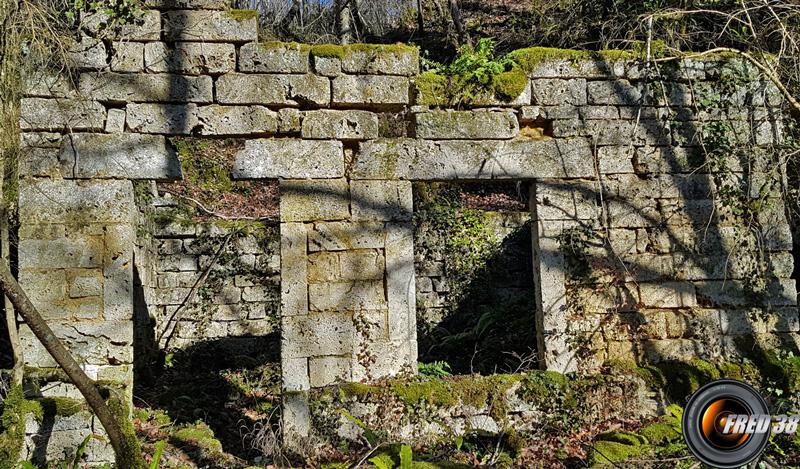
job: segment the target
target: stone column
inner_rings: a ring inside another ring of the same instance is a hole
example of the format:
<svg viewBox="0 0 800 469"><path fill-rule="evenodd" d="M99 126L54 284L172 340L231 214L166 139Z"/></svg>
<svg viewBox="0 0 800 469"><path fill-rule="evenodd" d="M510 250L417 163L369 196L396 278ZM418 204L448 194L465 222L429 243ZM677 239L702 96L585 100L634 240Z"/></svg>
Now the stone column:
<svg viewBox="0 0 800 469"><path fill-rule="evenodd" d="M130 181L110 180L81 181L57 179L22 179L20 183L19 280L22 287L57 336L63 341L74 357L91 379L117 382L124 387L129 405L132 397L133 329L132 272L135 235L133 189ZM50 433L44 453L55 458L63 456L63 450L70 450L89 433L102 433L102 427L90 413L84 412L75 417L62 429L41 429ZM20 337L27 366L38 368L57 367L55 362L26 325L20 325ZM44 397L83 398L74 386L68 383L50 383L34 391ZM88 454L90 462L114 459L109 447L93 439ZM28 439L28 451L32 451L37 439ZM55 435L56 431L70 432L76 435ZM83 423L76 423L79 416L85 416Z"/></svg>
<svg viewBox="0 0 800 469"><path fill-rule="evenodd" d="M344 179L320 180L281 180L282 367L283 371L285 439L306 436L309 431L308 412L303 395L307 390L340 382L369 381L416 370L416 336L415 289L413 266L412 211L411 183L407 181L348 181Z"/></svg>

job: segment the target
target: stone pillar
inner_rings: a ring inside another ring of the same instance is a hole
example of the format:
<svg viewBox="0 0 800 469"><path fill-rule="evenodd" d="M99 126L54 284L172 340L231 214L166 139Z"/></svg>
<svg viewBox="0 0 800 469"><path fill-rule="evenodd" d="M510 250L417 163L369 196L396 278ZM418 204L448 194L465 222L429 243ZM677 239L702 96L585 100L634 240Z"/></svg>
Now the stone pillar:
<svg viewBox="0 0 800 469"><path fill-rule="evenodd" d="M108 180L83 181L56 179L22 179L20 183L19 282L33 303L57 336L63 341L74 357L92 379L118 382L125 389L128 403L132 399L133 328L132 273L135 236L133 189L130 181ZM87 412L87 418L83 426L73 421L64 431L76 433L75 437L50 434L45 452L48 456L61 457L64 449L71 450L83 437L77 433L93 432L102 434L102 426ZM20 337L27 366L38 368L57 367L55 362L25 324L20 324ZM33 391L44 397L65 397L82 399L74 385L67 383L49 383ZM102 461L114 456L106 449L88 455L91 460ZM94 440L91 446L105 446Z"/></svg>
<svg viewBox="0 0 800 469"><path fill-rule="evenodd" d="M282 364L285 395L284 428L287 441L309 433L308 413L302 394L309 389L339 382L368 381L415 371L417 354L416 341L415 286L413 267L412 195L410 182L404 181L327 179L323 180L281 180L281 256Z"/></svg>

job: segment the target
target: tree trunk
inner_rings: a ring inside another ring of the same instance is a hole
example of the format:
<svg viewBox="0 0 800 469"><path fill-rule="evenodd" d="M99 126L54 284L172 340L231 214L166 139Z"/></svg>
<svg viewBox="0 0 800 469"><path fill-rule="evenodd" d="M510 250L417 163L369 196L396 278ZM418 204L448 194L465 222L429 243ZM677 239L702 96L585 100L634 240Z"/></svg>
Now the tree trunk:
<svg viewBox="0 0 800 469"><path fill-rule="evenodd" d="M457 34L459 46L466 44L471 46L471 42L469 37L466 33L461 15L460 8L458 4L458 0L448 0L448 3L453 23Z"/></svg>
<svg viewBox="0 0 800 469"><path fill-rule="evenodd" d="M417 0L417 11L418 9L417 16L418 30L420 35L424 34L424 25L423 4L423 0Z"/></svg>
<svg viewBox="0 0 800 469"><path fill-rule="evenodd" d="M21 317L48 352L69 377L72 382L79 390L94 413L98 418L106 431L116 456L117 466L121 469L137 469L144 468L144 462L136 440L124 434L121 427L104 400L95 384L85 373L45 322L11 273L5 262L0 262L0 288L9 299Z"/></svg>
<svg viewBox="0 0 800 469"><path fill-rule="evenodd" d="M340 44L345 45L349 44L352 40L351 19L350 0L336 0L337 28Z"/></svg>

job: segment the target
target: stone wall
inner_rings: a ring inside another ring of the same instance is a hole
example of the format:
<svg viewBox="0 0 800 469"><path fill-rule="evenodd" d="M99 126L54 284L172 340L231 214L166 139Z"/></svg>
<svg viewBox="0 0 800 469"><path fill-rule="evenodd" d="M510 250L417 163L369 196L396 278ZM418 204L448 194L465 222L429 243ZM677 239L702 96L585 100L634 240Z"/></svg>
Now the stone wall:
<svg viewBox="0 0 800 469"><path fill-rule="evenodd" d="M411 181L512 180L530 182L536 345L544 367L561 371L595 367L609 358L656 360L733 355L752 348L752 343L796 343L799 323L792 270L791 237L780 197L780 165L770 160L769 146L781 140L780 99L777 90L741 61L723 58L683 59L659 68L646 68L639 60L605 57L538 60L534 51L520 51L526 77L520 95L510 102L483 95L478 103L449 106L429 74L419 75L418 50L404 46L307 46L277 43L257 44L256 18L252 12L222 11L191 0L145 11L141 22L118 31L98 31L90 20L73 55L73 80L45 72L29 79L20 111L25 157L20 160L20 282L92 376L132 381L134 267L146 271L134 254L137 235L132 180L180 180L182 168L166 136L239 137L248 141L235 159L234 178L280 180L281 346L285 397L284 429L293 437L307 435L311 423L305 397L311 388L343 380L368 380L414 370L417 354ZM173 306L186 292L180 269L202 269L189 233L179 243L166 234L154 247L161 270L174 260L176 275L153 272L140 283L159 292L145 299L151 308ZM22 333L29 366L53 365L23 324ZM249 287L234 279L231 294L244 296ZM724 159L746 144L753 156ZM262 253L274 269L274 251L269 246ZM226 325L225 335L240 326Z"/></svg>

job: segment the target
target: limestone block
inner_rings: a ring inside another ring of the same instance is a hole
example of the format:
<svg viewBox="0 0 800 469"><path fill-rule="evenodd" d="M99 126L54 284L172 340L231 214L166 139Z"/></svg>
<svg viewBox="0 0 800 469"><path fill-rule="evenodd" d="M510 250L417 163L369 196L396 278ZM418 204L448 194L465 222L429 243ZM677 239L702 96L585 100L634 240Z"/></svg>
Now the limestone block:
<svg viewBox="0 0 800 469"><path fill-rule="evenodd" d="M574 105L581 106L587 104L587 83L585 79L537 79L531 81L531 90L533 103L540 105Z"/></svg>
<svg viewBox="0 0 800 469"><path fill-rule="evenodd" d="M587 95L589 104L602 105L614 105L633 106L640 103L642 96L641 90L626 80L619 80L607 81L593 81L587 83Z"/></svg>
<svg viewBox="0 0 800 469"><path fill-rule="evenodd" d="M103 290L104 312L104 318L108 320L130 320L133 316L133 281L134 247L136 240L134 224L116 224L105 227L104 246Z"/></svg>
<svg viewBox="0 0 800 469"><path fill-rule="evenodd" d="M261 139L247 141L244 149L237 153L232 175L236 179L291 178L335 178L342 177L344 173L344 156L341 142L333 141L313 141L294 139ZM347 192L341 192L345 197Z"/></svg>
<svg viewBox="0 0 800 469"><path fill-rule="evenodd" d="M132 363L133 355L133 325L131 320L120 321L81 322L63 323L51 321L49 324L55 335L62 340L78 362L93 365L106 365L113 362L124 363ZM57 366L54 360L35 337L27 325L20 325L20 337L23 347L26 361L30 366L41 367L53 367Z"/></svg>
<svg viewBox="0 0 800 469"><path fill-rule="evenodd" d="M368 249L370 250L354 250L338 253L339 275L339 279L346 280L383 280L385 271L385 260L383 254L378 250Z"/></svg>
<svg viewBox="0 0 800 469"><path fill-rule="evenodd" d="M535 195L536 199L536 215L539 220L557 220L596 219L601 214L596 202L597 185L593 183L577 182L544 179L537 182Z"/></svg>
<svg viewBox="0 0 800 469"><path fill-rule="evenodd" d="M135 42L114 42L110 66L112 71L117 72L137 73L144 71L144 52L145 48L144 44Z"/></svg>
<svg viewBox="0 0 800 469"><path fill-rule="evenodd" d="M20 146L31 148L60 148L63 134L52 132L25 132L20 134Z"/></svg>
<svg viewBox="0 0 800 469"><path fill-rule="evenodd" d="M327 386L337 383L347 382L351 381L351 360L349 356L345 357L313 357L309 359L309 367L310 386L314 388Z"/></svg>
<svg viewBox="0 0 800 469"><path fill-rule="evenodd" d="M414 257L413 228L410 223L389 223L386 228L386 247L385 252L386 274L386 290L388 306L388 320L389 336L391 340L416 340L416 291L414 269ZM414 362L416 359L416 350L414 350Z"/></svg>
<svg viewBox="0 0 800 469"><path fill-rule="evenodd" d="M167 74L135 74L101 73L85 73L80 75L78 85L80 92L100 100L120 103L133 102L186 102L209 103L213 100L212 87L212 78L208 76L197 77Z"/></svg>
<svg viewBox="0 0 800 469"><path fill-rule="evenodd" d="M619 77L624 75L625 61L619 60L613 60L600 57L586 60L560 59L543 61L527 73L532 78L600 78Z"/></svg>
<svg viewBox="0 0 800 469"><path fill-rule="evenodd" d="M257 40L257 14L254 10L202 11L181 10L166 12L163 16L163 28L166 41L239 42L251 42Z"/></svg>
<svg viewBox="0 0 800 469"><path fill-rule="evenodd" d="M352 381L373 381L396 376L400 374L414 374L417 366L417 341L375 341L365 345L360 353L363 357L356 356L352 358Z"/></svg>
<svg viewBox="0 0 800 469"><path fill-rule="evenodd" d="M25 157L20 159L18 168L20 176L33 176L57 178L61 176L60 167L58 163L58 151L50 148L29 148L23 156Z"/></svg>
<svg viewBox="0 0 800 469"><path fill-rule="evenodd" d="M128 128L134 132L143 133L188 135L198 126L197 111L197 105L192 103L186 105L172 104L132 104L127 105L127 116L126 120Z"/></svg>
<svg viewBox="0 0 800 469"><path fill-rule="evenodd" d="M594 177L594 167L591 146L587 140L579 139L519 141L425 141L410 139L380 139L364 143L351 175L352 179L410 179L425 180L448 179L521 179L555 177Z"/></svg>
<svg viewBox="0 0 800 469"><path fill-rule="evenodd" d="M301 130L301 126L303 117L303 113L299 110L294 108L283 108L277 111L278 125L278 132L283 133L299 133Z"/></svg>
<svg viewBox="0 0 800 469"><path fill-rule="evenodd" d="M71 44L67 52L67 57L75 68L84 69L97 70L102 69L107 67L107 51L104 43L98 39L82 36L79 41Z"/></svg>
<svg viewBox="0 0 800 469"><path fill-rule="evenodd" d="M708 281L696 282L698 299L705 304L710 304L718 306L748 306L754 303L752 292L748 290L741 280L710 280ZM795 306L797 302L797 291L795 282L791 279L773 279L766 287L763 303L770 306Z"/></svg>
<svg viewBox="0 0 800 469"><path fill-rule="evenodd" d="M328 106L331 100L329 79L311 74L297 75L261 75L234 73L230 73L220 76L217 80L217 101L221 104L252 104L301 106L309 104L319 106Z"/></svg>
<svg viewBox="0 0 800 469"><path fill-rule="evenodd" d="M307 262L307 232L303 223L281 223L280 227L281 237L281 313L282 317L308 314Z"/></svg>
<svg viewBox="0 0 800 469"><path fill-rule="evenodd" d="M72 171L71 176L77 178L110 178L171 180L182 179L181 163L173 150L168 147L164 137L123 133L118 134L75 134L64 139L59 159L65 172Z"/></svg>
<svg viewBox="0 0 800 469"><path fill-rule="evenodd" d="M644 349L646 358L653 363L657 363L665 361L670 362L674 361L685 362L695 359L699 356L706 356L714 345L710 337L707 341L702 341L682 339L653 340L645 342Z"/></svg>
<svg viewBox="0 0 800 469"><path fill-rule="evenodd" d="M132 221L136 211L133 201L133 190L130 181L103 181L81 182L69 180L38 180L21 182L19 200L20 220L21 224L49 223L85 224L100 223L128 223Z"/></svg>
<svg viewBox="0 0 800 469"><path fill-rule="evenodd" d="M211 105L197 108L197 119L201 135L237 135L260 134L273 134L277 131L278 125L277 113L263 106L229 106Z"/></svg>
<svg viewBox="0 0 800 469"><path fill-rule="evenodd" d="M308 260L308 283L323 283L327 281L332 281L340 279L341 275L338 253L325 252L309 253Z"/></svg>
<svg viewBox="0 0 800 469"><path fill-rule="evenodd" d="M248 286L241 289L241 299L247 302L262 302L274 299L276 297L272 287L264 286Z"/></svg>
<svg viewBox="0 0 800 469"><path fill-rule="evenodd" d="M386 297L382 281L354 281L352 282L309 284L309 310L314 311L349 311L365 309L380 309L386 307Z"/></svg>
<svg viewBox="0 0 800 469"><path fill-rule="evenodd" d="M384 224L380 222L321 222L309 225L308 242L308 251L339 251L353 249L382 249L384 245Z"/></svg>
<svg viewBox="0 0 800 469"><path fill-rule="evenodd" d="M581 117L588 120L595 119L601 119L605 120L612 119L620 119L620 112L618 107L612 106L593 106L583 105L578 110Z"/></svg>
<svg viewBox="0 0 800 469"><path fill-rule="evenodd" d="M70 298L80 298L100 295L102 292L101 278L97 275L92 275L90 276L76 276L70 280L69 289L69 294Z"/></svg>
<svg viewBox="0 0 800 469"><path fill-rule="evenodd" d="M288 448L298 450L307 446L307 442L311 429L311 419L307 396L303 393L283 393L282 398L283 440L284 443Z"/></svg>
<svg viewBox="0 0 800 469"><path fill-rule="evenodd" d="M291 392L307 390L310 388L309 373L309 366L307 358L290 358L288 359L283 359L281 364L282 376L282 390Z"/></svg>
<svg viewBox="0 0 800 469"><path fill-rule="evenodd" d="M329 355L348 356L353 353L353 344L355 329L351 313L322 312L306 315L283 316L282 321L281 354L284 359L312 357Z"/></svg>
<svg viewBox="0 0 800 469"><path fill-rule="evenodd" d="M20 129L25 130L43 130L62 131L66 129L73 130L88 130L103 131L105 119L105 107L97 101L67 99L22 98L20 105Z"/></svg>
<svg viewBox="0 0 800 469"><path fill-rule="evenodd" d="M514 138L519 132L519 125L513 112L509 111L496 112L486 111L475 112L469 111L431 111L414 114L417 138L430 139L499 139Z"/></svg>
<svg viewBox="0 0 800 469"><path fill-rule="evenodd" d="M108 110L108 112L105 127L105 133L121 133L125 131L126 111L123 109L119 109L113 108Z"/></svg>
<svg viewBox="0 0 800 469"><path fill-rule="evenodd" d="M334 57L320 57L314 56L313 59L315 73L322 76L335 77L342 74L342 64L341 59Z"/></svg>
<svg viewBox="0 0 800 469"><path fill-rule="evenodd" d="M144 10L139 18L137 18L134 22L116 27L107 27L112 22L110 16L106 12L102 10L87 15L81 19L81 27L95 36L99 36L109 39L129 41L158 41L161 33L161 16L159 12L154 10Z"/></svg>
<svg viewBox="0 0 800 469"><path fill-rule="evenodd" d="M695 294L695 288L693 284L686 282L662 282L660 283L641 283L639 286L641 301L645 306L664 308L693 307L697 305L697 300Z"/></svg>
<svg viewBox="0 0 800 469"><path fill-rule="evenodd" d="M70 77L63 73L57 73L46 70L28 71L22 78L22 92L25 97L39 97L74 98L78 97L76 91L74 82Z"/></svg>
<svg viewBox="0 0 800 469"><path fill-rule="evenodd" d="M144 63L148 72L169 73L178 73L191 75L218 74L226 73L234 70L236 65L236 51L233 44L220 44L196 42L178 42L171 47L162 42L146 43L144 50Z"/></svg>
<svg viewBox="0 0 800 469"><path fill-rule="evenodd" d="M310 139L364 140L378 138L378 118L376 114L367 111L351 110L342 111L334 110L316 110L305 113L302 124L302 137Z"/></svg>
<svg viewBox="0 0 800 469"><path fill-rule="evenodd" d="M47 240L24 239L19 241L20 268L92 268L101 266L103 257L103 242L101 237L87 237L83 238L66 238Z"/></svg>
<svg viewBox="0 0 800 469"><path fill-rule="evenodd" d="M145 0L145 6L160 10L225 10L228 6L228 2L219 0Z"/></svg>
<svg viewBox="0 0 800 469"><path fill-rule="evenodd" d="M409 104L409 81L406 77L371 75L342 75L333 79L333 104L338 105L346 104L371 105Z"/></svg>
<svg viewBox="0 0 800 469"><path fill-rule="evenodd" d="M413 76L419 74L419 51L416 47L400 46L379 47L370 46L363 48L356 46L349 47L341 60L342 68L345 72L353 74L392 75Z"/></svg>
<svg viewBox="0 0 800 469"><path fill-rule="evenodd" d="M432 292L433 288L432 281L430 277L418 277L416 280L417 293L425 293Z"/></svg>
<svg viewBox="0 0 800 469"><path fill-rule="evenodd" d="M68 294L68 285L65 270L33 270L27 267L28 261L26 257L19 262L25 261L26 267L20 269L18 278L28 297L45 319L69 319L69 312L61 307Z"/></svg>
<svg viewBox="0 0 800 469"><path fill-rule="evenodd" d="M251 43L243 45L239 52L239 70L243 72L274 73L309 73L309 47L295 43L269 42L271 43Z"/></svg>
<svg viewBox="0 0 800 469"><path fill-rule="evenodd" d="M372 180L368 181L351 181L352 214L354 220L410 220L413 213L413 200L411 183L407 181L381 181Z"/></svg>

